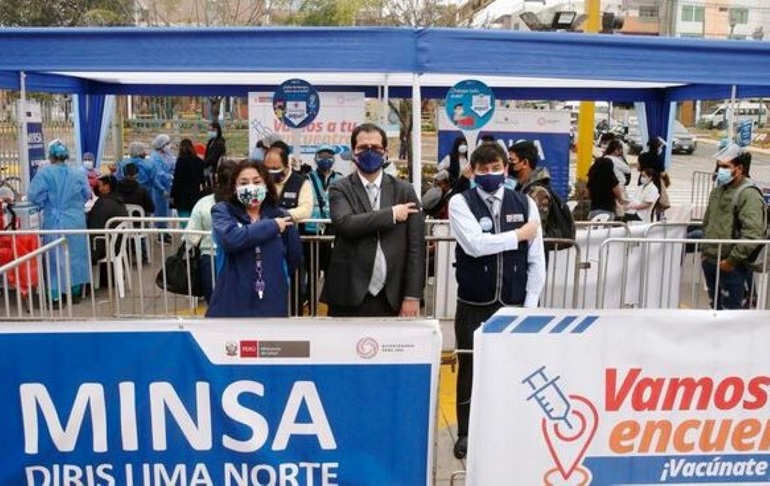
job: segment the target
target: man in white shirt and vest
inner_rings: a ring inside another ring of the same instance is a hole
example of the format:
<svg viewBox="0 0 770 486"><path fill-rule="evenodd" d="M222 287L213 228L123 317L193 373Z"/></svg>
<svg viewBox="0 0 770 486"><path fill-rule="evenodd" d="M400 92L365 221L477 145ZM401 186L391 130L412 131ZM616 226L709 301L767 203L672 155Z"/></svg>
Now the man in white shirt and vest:
<svg viewBox="0 0 770 486"><path fill-rule="evenodd" d="M449 217L451 229L457 240L456 253L456 278L458 285L458 298L455 322L456 345L459 350L473 350L473 332L503 306L536 307L545 281L545 255L539 213L535 202L528 196L505 187L507 155L500 145L493 143L483 143L473 152L470 162L476 186L452 197L449 204ZM457 388L458 439L454 448L454 455L460 460L467 454L467 439L473 369L473 355L460 353Z"/></svg>

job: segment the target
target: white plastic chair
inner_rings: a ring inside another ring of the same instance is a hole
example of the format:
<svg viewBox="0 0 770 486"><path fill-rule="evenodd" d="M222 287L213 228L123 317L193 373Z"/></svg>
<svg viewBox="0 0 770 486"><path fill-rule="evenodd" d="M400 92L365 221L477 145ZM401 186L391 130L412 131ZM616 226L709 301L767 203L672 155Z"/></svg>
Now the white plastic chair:
<svg viewBox="0 0 770 486"><path fill-rule="evenodd" d="M611 220L611 215L608 213L600 213L602 214L598 214L592 218L591 217L591 222L595 222L600 223L607 222Z"/></svg>
<svg viewBox="0 0 770 486"><path fill-rule="evenodd" d="M152 242L149 235L143 232L136 232L130 236L134 243L134 254L137 260L141 260L142 251L141 251L143 239L144 240L148 258L148 262L152 265L153 257ZM145 218L145 211L141 206L132 204L126 204L125 206L129 217L138 218ZM141 222L139 227L143 230L147 228L147 223Z"/></svg>
<svg viewBox="0 0 770 486"><path fill-rule="evenodd" d="M121 238L116 235L111 235L108 239L109 243L106 256L97 262L97 270L94 276L94 288L99 290L101 277L100 265L103 264L107 265L111 262L113 266L113 276L118 292L120 298L125 298L125 283L127 283L129 290L132 290L132 282L130 265L128 260L127 247L127 241L129 236L124 234ZM133 227L130 222L122 222L114 229L132 229Z"/></svg>

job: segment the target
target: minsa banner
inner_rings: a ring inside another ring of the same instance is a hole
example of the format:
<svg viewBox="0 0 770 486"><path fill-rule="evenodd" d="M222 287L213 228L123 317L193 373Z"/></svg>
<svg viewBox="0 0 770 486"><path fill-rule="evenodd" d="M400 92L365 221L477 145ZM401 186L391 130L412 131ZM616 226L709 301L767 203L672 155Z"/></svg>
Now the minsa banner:
<svg viewBox="0 0 770 486"><path fill-rule="evenodd" d="M362 484L423 485L432 481L434 415L441 339L437 321L407 321L364 319L338 320L211 320L202 321L114 322L87 324L6 324L0 328L0 413L4 419L0 450L0 484L36 486L205 486L308 485L322 486Z"/></svg>
<svg viewBox="0 0 770 486"><path fill-rule="evenodd" d="M474 384L470 424L467 484L476 486L493 484L550 485L725 484L770 484L770 324L770 312L748 311L636 310L598 311L532 310L504 309L482 325L475 335Z"/></svg>

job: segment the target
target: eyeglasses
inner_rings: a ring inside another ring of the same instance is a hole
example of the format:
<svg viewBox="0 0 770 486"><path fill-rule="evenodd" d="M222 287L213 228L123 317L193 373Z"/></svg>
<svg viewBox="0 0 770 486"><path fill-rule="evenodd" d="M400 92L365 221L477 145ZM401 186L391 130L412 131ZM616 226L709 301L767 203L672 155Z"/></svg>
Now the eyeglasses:
<svg viewBox="0 0 770 486"><path fill-rule="evenodd" d="M355 148L355 153L359 153L371 150L380 153L384 153L385 150L383 146L379 145L357 145Z"/></svg>

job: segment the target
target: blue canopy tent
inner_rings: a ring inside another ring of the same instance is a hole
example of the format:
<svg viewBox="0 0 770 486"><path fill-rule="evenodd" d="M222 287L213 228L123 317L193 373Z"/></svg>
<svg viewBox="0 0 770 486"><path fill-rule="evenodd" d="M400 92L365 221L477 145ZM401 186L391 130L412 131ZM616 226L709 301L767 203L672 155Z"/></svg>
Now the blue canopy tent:
<svg viewBox="0 0 770 486"><path fill-rule="evenodd" d="M135 94L245 96L248 91L272 89L289 77L303 77L323 90L362 90L371 96L383 85L388 96L414 98L414 120L420 120L419 106L422 98L441 98L460 79L475 78L486 82L500 99L573 99L642 102L646 105L648 133L669 135L672 102L705 98L728 98L734 85L738 97L770 96L770 43L556 33L422 28L229 28L199 29L119 28L104 29L14 28L0 30L0 88L78 94L81 150L98 152L104 126L105 96ZM420 123L414 123L414 160L420 161Z"/></svg>

